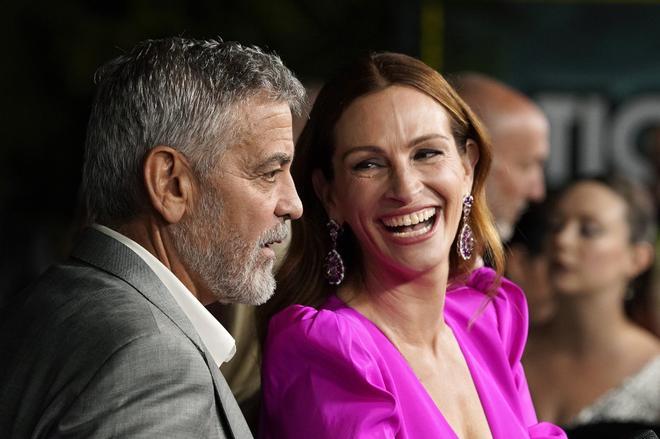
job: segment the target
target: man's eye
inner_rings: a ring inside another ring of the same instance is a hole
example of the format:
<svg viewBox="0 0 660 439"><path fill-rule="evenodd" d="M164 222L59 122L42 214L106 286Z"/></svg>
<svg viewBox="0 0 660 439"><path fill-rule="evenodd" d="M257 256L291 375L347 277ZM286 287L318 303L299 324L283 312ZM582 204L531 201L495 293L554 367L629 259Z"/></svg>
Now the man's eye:
<svg viewBox="0 0 660 439"><path fill-rule="evenodd" d="M439 155L443 154L443 151L434 149L423 149L416 152L415 153L413 158L416 160L425 160L430 159Z"/></svg>
<svg viewBox="0 0 660 439"><path fill-rule="evenodd" d="M279 169L276 169L278 170L275 170L262 174L262 178L267 181L270 182L274 182L278 173L279 173L283 170Z"/></svg>

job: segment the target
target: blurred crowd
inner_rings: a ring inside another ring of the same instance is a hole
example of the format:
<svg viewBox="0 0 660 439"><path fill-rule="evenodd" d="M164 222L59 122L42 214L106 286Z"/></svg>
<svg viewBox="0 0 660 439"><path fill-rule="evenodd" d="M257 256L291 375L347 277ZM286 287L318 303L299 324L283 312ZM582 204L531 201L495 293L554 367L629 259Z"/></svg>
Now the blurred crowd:
<svg viewBox="0 0 660 439"><path fill-rule="evenodd" d="M457 88L486 125L491 135L495 154L487 187L488 201L503 240L508 245L507 276L522 288L528 299L530 318L530 333L524 361L532 395L539 417L577 431L596 424L619 423L659 423L660 417L660 296L657 254L658 203L656 181L650 188L630 175L577 175L546 197L542 166L549 153L547 123L540 109L517 92L491 79L472 74L458 76ZM656 155L648 158L657 170Z"/></svg>

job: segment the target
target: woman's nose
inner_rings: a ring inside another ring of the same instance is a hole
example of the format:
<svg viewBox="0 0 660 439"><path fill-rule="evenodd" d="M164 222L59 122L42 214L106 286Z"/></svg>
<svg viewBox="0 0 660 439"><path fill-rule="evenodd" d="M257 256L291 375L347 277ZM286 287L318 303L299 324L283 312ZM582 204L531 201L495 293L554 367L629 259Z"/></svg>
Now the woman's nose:
<svg viewBox="0 0 660 439"><path fill-rule="evenodd" d="M574 240L573 231L573 226L568 223L557 225L551 232L551 242L552 246L556 249L561 249L566 247L571 244Z"/></svg>
<svg viewBox="0 0 660 439"><path fill-rule="evenodd" d="M412 202L423 186L420 177L416 171L405 165L400 165L391 167L390 178L390 190L389 196L405 204Z"/></svg>

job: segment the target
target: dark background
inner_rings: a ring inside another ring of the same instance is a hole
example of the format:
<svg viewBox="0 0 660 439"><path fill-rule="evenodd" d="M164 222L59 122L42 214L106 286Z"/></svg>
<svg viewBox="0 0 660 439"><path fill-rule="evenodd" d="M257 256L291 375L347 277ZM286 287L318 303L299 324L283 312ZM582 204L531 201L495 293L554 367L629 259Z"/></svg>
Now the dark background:
<svg viewBox="0 0 660 439"><path fill-rule="evenodd" d="M660 85L660 5L647 2L492 2L421 0L400 1L390 0L246 0L239 2L207 1L126 1L100 2L82 0L62 2L31 1L4 4L0 20L3 45L2 80L3 112L0 122L0 231L0 306L54 261L67 254L79 223L77 205L84 136L96 67L143 39L179 35L196 38L217 37L258 45L276 51L305 84L318 83L346 59L368 50L393 50L419 57L445 74L473 70L490 74L528 93L551 113L553 154L548 166L551 186L584 169L598 170L619 167L650 181L657 116L654 112ZM612 138L633 140L615 143Z"/></svg>

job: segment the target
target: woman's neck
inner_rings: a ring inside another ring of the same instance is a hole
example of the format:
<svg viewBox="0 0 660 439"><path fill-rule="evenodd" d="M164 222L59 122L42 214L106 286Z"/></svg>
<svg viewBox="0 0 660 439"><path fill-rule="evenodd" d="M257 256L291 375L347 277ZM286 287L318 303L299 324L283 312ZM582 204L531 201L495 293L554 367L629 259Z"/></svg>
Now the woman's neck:
<svg viewBox="0 0 660 439"><path fill-rule="evenodd" d="M344 301L364 315L381 329L386 336L397 346L403 344L435 348L437 339L445 326L443 313L448 269L439 268L414 276L402 276L391 270L365 270L367 273L360 282L354 282L341 289L339 295Z"/></svg>
<svg viewBox="0 0 660 439"><path fill-rule="evenodd" d="M548 333L554 345L575 355L586 355L594 353L602 353L619 348L618 342L625 333L630 324L624 313L622 301L622 292L612 290L589 294L573 295L558 295L555 318L548 327Z"/></svg>

